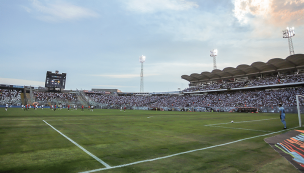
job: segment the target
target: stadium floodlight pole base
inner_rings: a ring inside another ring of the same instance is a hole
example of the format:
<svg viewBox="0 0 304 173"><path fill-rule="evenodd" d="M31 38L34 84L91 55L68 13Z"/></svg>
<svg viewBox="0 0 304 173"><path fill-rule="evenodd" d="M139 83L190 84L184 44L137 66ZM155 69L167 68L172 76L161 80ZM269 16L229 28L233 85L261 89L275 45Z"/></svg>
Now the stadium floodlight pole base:
<svg viewBox="0 0 304 173"><path fill-rule="evenodd" d="M289 47L290 55L294 55L295 53L294 54L294 49L292 41L292 37L289 37L288 39Z"/></svg>
<svg viewBox="0 0 304 173"><path fill-rule="evenodd" d="M140 80L140 91L141 93L144 92L144 84L143 79L144 81L143 76L143 63L141 63L141 67Z"/></svg>
<svg viewBox="0 0 304 173"><path fill-rule="evenodd" d="M139 57L139 60L141 64L141 68L140 79L140 92L143 93L144 91L143 75L143 64L145 61L146 57L142 55L142 56Z"/></svg>
<svg viewBox="0 0 304 173"><path fill-rule="evenodd" d="M304 97L304 96L300 95L296 95L297 107L298 115L299 123L299 127L302 127L301 119L301 115L299 101L299 97Z"/></svg>
<svg viewBox="0 0 304 173"><path fill-rule="evenodd" d="M218 54L218 50L216 49L210 51L210 56L213 57L213 68L214 70L217 69L216 61L216 57Z"/></svg>

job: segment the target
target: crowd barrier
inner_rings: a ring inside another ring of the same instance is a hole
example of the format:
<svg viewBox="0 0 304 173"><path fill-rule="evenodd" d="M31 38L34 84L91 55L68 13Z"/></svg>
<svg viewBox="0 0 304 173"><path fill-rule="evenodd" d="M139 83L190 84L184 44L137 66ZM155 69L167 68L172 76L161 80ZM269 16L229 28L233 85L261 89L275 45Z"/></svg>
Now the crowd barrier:
<svg viewBox="0 0 304 173"><path fill-rule="evenodd" d="M157 108L157 111L182 111L201 112L233 112L235 109L235 107L161 107ZM258 107L258 112L261 113L279 113L279 107L277 106L275 107ZM285 112L288 113L298 113L297 108L297 106L282 106L285 108ZM156 108L144 107L127 107L127 109L136 110L151 110L156 111L156 109ZM95 106L95 109L119 109L122 107L120 106L102 106L104 107L99 106ZM12 108L21 108L21 106L14 106L10 105L9 107ZM304 106L301 106L300 109L301 113L304 113ZM0 105L1 108L3 108L6 106L4 105ZM49 106L45 106L44 108L50 108ZM82 106L78 106L78 109L82 108L80 107ZM67 108L65 105L63 108ZM39 108L41 108L40 105Z"/></svg>

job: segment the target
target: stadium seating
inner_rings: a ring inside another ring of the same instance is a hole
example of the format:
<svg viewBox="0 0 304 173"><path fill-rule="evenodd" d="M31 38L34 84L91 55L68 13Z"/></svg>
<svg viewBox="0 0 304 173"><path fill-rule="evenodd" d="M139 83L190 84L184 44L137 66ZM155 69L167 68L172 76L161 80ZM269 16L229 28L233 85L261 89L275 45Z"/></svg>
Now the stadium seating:
<svg viewBox="0 0 304 173"><path fill-rule="evenodd" d="M303 73L298 75L291 75L271 76L261 79L250 79L246 81L238 82L214 83L201 87L184 89L184 95L154 95L146 96L133 94L127 95L109 94L105 92L96 91L84 92L79 90L68 92L59 92L33 91L32 96L26 96L29 97L34 97L34 101L45 105L53 104L72 105L82 105L86 106L93 105L97 108L118 108L123 107L132 108L136 107L140 109L144 107L147 108L163 108L167 110L174 108L177 110L187 110L184 108L191 108L199 110L211 108L220 110L228 111L236 107L277 107L278 103L282 103L284 106L291 107L296 106L296 95L304 95L304 89L303 85L292 85L300 82L304 83L304 77ZM12 105L21 105L21 91L10 89L0 89L0 105L4 105L8 103ZM274 86L281 85L284 84L288 84L286 86L279 88L275 87L261 88L257 86ZM236 88L235 90L231 90L219 91L225 88ZM204 93L194 92L195 90L204 91ZM244 88L251 87L250 91Z"/></svg>
<svg viewBox="0 0 304 173"><path fill-rule="evenodd" d="M260 79L249 79L245 82L226 82L209 84L196 87L186 88L188 89L183 90L183 92L203 91L211 90L226 89L236 88L251 87L258 86L277 85L282 84L295 83L304 82L304 74L297 74L293 75L287 75L273 76Z"/></svg>
<svg viewBox="0 0 304 173"><path fill-rule="evenodd" d="M21 92L16 90L2 89L0 89L0 105L4 105L8 103L11 105L21 105Z"/></svg>
<svg viewBox="0 0 304 173"><path fill-rule="evenodd" d="M299 94L304 95L304 87L296 87L294 88L279 89L269 90L245 91L237 91L215 92L209 93L205 95L198 95L190 96L192 95L174 96L119 96L115 95L95 94L90 94L89 97L93 100L100 103L111 105L122 105L137 106L160 107L231 107L254 106L266 106L271 107L276 106L280 103L282 103L286 106L296 106L296 100L295 95Z"/></svg>

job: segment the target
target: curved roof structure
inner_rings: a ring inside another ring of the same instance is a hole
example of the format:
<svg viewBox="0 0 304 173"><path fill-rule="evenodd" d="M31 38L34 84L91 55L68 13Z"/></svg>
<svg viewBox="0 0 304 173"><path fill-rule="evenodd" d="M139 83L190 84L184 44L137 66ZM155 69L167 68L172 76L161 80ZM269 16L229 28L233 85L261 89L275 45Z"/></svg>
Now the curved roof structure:
<svg viewBox="0 0 304 173"><path fill-rule="evenodd" d="M255 62L250 65L245 64L241 64L239 65L235 68L231 67L227 67L222 70L216 69L211 72L203 72L200 74L194 73L189 76L187 75L182 75L181 78L186 80L190 82L215 80L232 77L245 76L253 74L260 74L262 73L273 72L282 70L300 68L304 68L304 54L294 54L296 55L291 55L289 56L285 59L279 58L275 58L271 59L267 62Z"/></svg>

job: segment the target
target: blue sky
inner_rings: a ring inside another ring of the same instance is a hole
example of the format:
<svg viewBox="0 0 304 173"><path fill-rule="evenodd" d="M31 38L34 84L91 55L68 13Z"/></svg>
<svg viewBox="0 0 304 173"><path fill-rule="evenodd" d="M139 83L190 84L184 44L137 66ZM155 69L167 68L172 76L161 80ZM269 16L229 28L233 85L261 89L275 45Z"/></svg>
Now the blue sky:
<svg viewBox="0 0 304 173"><path fill-rule="evenodd" d="M138 92L140 88L140 68L139 57L144 54L146 58L144 65L144 92L175 91L179 88L183 89L188 86L188 82L182 79L181 76L213 70L213 62L210 56L210 50L218 48L217 67L221 70L226 67L235 67L240 64L250 64L256 61L266 62L273 58L286 58L289 54L287 39L282 39L282 30L289 26L294 26L296 35L293 39L295 53L303 53L304 23L304 0L192 0L91 0L87 1L73 0L1 0L0 11L0 83L21 85L44 86L46 71L59 71L67 74L66 89L116 88L126 92Z"/></svg>

